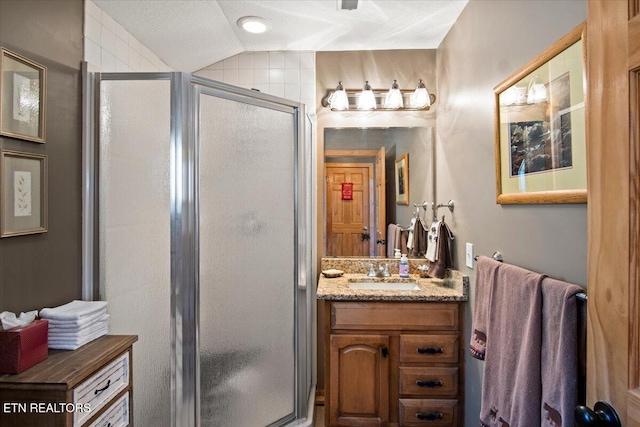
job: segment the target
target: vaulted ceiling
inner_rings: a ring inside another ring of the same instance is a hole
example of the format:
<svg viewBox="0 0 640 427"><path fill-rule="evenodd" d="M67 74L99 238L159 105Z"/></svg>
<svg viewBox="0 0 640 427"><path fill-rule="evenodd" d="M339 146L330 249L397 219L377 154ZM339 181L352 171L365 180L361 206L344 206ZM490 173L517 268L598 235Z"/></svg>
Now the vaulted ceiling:
<svg viewBox="0 0 640 427"><path fill-rule="evenodd" d="M357 10L340 10L340 0L265 0L259 1L223 0L94 0L95 3L175 70L191 72L244 51L272 51L295 50L326 51L402 49L436 49L465 6L468 0L409 0L403 1L359 0ZM242 16L258 16L270 22L272 29L265 34L249 34L235 24Z"/></svg>

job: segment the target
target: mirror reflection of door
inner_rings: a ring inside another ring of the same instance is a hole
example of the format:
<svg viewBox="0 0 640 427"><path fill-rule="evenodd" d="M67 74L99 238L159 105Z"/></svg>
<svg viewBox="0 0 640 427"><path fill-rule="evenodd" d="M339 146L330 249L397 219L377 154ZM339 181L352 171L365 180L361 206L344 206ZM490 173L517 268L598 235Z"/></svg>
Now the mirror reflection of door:
<svg viewBox="0 0 640 427"><path fill-rule="evenodd" d="M335 164L356 163L361 166L365 164L371 165L373 173L368 176L372 182L369 188L371 201L368 209L363 206L361 210L369 212L369 224L367 232L370 236L369 249L361 248L363 256L377 256L382 257L393 256L393 250L389 253L386 243L388 224L397 224L407 229L416 209L410 204L434 201L435 183L435 169L432 128L424 127L347 128L324 128L324 150L325 164ZM404 205L396 203L394 171L398 153L406 153L412 158L411 181L411 201ZM329 203L337 200L335 195L330 201L328 181L325 181L325 256L345 256L348 251L336 252L335 219L329 211L334 209ZM424 219L431 222L431 217L423 211ZM357 233L362 233L364 229L358 229Z"/></svg>
<svg viewBox="0 0 640 427"><path fill-rule="evenodd" d="M371 183L370 179L373 175L373 165L365 163L325 163L325 170L327 186L326 202L327 234L327 255L338 256L370 256L371 234L370 212L372 203L370 187ZM345 192L343 184L347 184L349 193Z"/></svg>

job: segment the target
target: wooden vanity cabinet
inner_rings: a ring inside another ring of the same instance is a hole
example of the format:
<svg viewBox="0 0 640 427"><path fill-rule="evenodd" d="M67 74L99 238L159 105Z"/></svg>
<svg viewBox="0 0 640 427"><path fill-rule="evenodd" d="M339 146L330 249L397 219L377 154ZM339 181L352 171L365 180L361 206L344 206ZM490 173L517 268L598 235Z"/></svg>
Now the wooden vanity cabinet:
<svg viewBox="0 0 640 427"><path fill-rule="evenodd" d="M325 308L325 423L326 427L349 426L456 426L464 424L464 378L463 307L461 302L383 302L327 301Z"/></svg>

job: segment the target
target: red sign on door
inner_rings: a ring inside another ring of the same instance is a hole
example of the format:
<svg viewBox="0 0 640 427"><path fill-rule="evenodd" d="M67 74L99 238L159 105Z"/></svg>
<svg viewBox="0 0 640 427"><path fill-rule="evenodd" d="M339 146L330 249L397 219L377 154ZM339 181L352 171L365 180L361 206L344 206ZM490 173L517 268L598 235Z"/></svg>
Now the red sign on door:
<svg viewBox="0 0 640 427"><path fill-rule="evenodd" d="M342 183L342 200L353 200L353 183Z"/></svg>

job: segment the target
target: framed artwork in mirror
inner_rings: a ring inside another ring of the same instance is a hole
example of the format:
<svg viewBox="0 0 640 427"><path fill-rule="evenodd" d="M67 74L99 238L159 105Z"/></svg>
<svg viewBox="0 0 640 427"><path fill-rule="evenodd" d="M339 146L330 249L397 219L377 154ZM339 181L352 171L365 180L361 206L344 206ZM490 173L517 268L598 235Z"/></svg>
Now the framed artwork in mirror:
<svg viewBox="0 0 640 427"><path fill-rule="evenodd" d="M495 150L497 203L504 204L587 203L587 191L585 112L584 32L586 27L584 22L555 43L546 50L495 87Z"/></svg>
<svg viewBox="0 0 640 427"><path fill-rule="evenodd" d="M6 150L1 150L0 155L0 238L47 232L47 156Z"/></svg>
<svg viewBox="0 0 640 427"><path fill-rule="evenodd" d="M22 56L0 47L0 135L41 143L45 143L46 77L46 68Z"/></svg>
<svg viewBox="0 0 640 427"><path fill-rule="evenodd" d="M395 161L395 182L396 204L403 205L409 205L409 166L408 153L405 153Z"/></svg>

